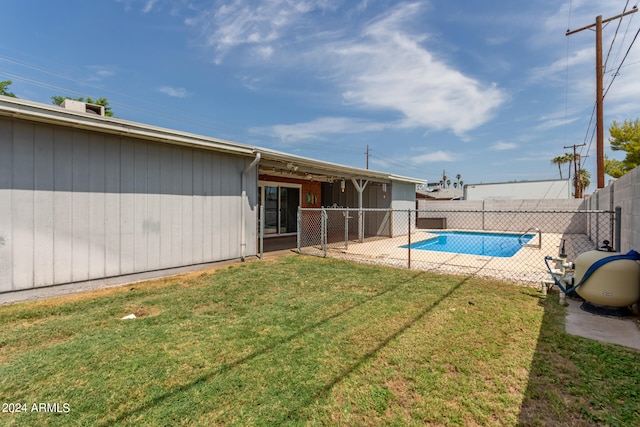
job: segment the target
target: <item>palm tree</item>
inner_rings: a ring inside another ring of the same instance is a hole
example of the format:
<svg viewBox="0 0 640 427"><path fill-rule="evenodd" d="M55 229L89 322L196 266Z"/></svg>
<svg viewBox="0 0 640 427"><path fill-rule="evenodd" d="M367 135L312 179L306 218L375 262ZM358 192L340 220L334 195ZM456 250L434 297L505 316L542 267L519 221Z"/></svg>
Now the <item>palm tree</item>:
<svg viewBox="0 0 640 427"><path fill-rule="evenodd" d="M569 178L571 175L571 169L572 163L574 159L574 155L573 154L565 153L564 155L553 158L551 161L552 164L556 164L558 167L561 181L563 179L562 170L561 166L567 163L569 163Z"/></svg>
<svg viewBox="0 0 640 427"><path fill-rule="evenodd" d="M557 165L559 172L561 181L563 179L561 166L564 162L564 157L562 156L558 156L552 159L551 158L551 163Z"/></svg>
<svg viewBox="0 0 640 427"><path fill-rule="evenodd" d="M444 183L444 181L442 180L439 181L440 188L442 188Z"/></svg>
<svg viewBox="0 0 640 427"><path fill-rule="evenodd" d="M461 176L461 174L457 174L456 177L458 184L459 184Z"/></svg>
<svg viewBox="0 0 640 427"><path fill-rule="evenodd" d="M458 183L456 182L454 182L453 186L454 184L454 188L457 188L458 187Z"/></svg>
<svg viewBox="0 0 640 427"><path fill-rule="evenodd" d="M590 185L590 180L591 176L589 172L585 169L581 168L578 172L574 179L574 185L576 189L576 193L575 198L583 198L583 190Z"/></svg>
<svg viewBox="0 0 640 427"><path fill-rule="evenodd" d="M452 180L448 179L446 181L447 187L450 187L451 181Z"/></svg>

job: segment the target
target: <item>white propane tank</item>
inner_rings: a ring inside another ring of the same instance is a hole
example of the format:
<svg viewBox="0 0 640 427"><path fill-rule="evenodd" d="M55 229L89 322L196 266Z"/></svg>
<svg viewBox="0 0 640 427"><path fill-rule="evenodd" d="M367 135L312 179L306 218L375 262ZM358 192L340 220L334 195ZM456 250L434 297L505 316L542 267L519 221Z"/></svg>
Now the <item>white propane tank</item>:
<svg viewBox="0 0 640 427"><path fill-rule="evenodd" d="M584 283L577 288L576 292L587 301L593 304L612 307L627 307L640 300L640 265L637 261L621 259L609 262L601 266L591 274ZM616 252L589 251L581 254L576 258L574 271L575 283L579 283L587 270L591 265L600 259L621 254Z"/></svg>

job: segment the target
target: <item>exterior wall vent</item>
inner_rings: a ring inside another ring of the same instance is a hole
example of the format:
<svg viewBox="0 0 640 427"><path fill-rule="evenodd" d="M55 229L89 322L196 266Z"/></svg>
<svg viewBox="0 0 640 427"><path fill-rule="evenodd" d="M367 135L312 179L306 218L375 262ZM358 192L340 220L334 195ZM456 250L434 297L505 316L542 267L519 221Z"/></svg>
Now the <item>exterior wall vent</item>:
<svg viewBox="0 0 640 427"><path fill-rule="evenodd" d="M78 112L82 112L92 114L103 116L105 115L105 110L104 106L93 104L83 102L70 99L66 99L59 105L63 108Z"/></svg>

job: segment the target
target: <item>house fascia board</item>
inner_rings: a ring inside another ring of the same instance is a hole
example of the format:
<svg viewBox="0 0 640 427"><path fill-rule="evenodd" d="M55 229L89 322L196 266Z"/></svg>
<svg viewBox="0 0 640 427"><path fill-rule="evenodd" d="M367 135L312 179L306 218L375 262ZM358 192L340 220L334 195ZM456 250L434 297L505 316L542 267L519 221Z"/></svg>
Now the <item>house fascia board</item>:
<svg viewBox="0 0 640 427"><path fill-rule="evenodd" d="M64 109L60 107L26 101L8 97L0 96L0 116L4 116L50 124L55 124L85 130L96 131L128 137L133 137L170 144L211 149L216 151L253 156L255 152L254 147L220 139L205 137L193 134L137 123L115 118L99 116Z"/></svg>
<svg viewBox="0 0 640 427"><path fill-rule="evenodd" d="M366 169L357 168L303 157L268 149L254 148L262 153L263 165L267 168L271 166L277 167L277 163L284 166L280 169L286 169L286 164L291 163L307 172L315 174L324 174L338 178L372 179L381 182L401 182L415 184L420 184L426 182L423 180Z"/></svg>
<svg viewBox="0 0 640 427"><path fill-rule="evenodd" d="M203 136L124 120L118 118L99 116L70 110L59 107L0 95L0 116L5 116L44 123L60 125L85 130L96 131L128 137L134 137L169 144L201 148L254 157L258 152L262 154L261 166L276 162L281 164L279 168L285 170L287 163L292 163L310 173L326 175L328 177L366 179L382 182L397 182L415 184L423 184L423 180L366 169L357 168L303 157L273 150L210 137Z"/></svg>

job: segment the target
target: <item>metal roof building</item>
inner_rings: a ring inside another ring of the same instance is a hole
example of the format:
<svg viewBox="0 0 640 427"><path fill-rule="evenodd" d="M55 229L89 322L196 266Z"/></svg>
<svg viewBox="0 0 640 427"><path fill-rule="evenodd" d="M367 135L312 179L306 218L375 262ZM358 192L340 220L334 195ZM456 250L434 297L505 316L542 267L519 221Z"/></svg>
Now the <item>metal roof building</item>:
<svg viewBox="0 0 640 427"><path fill-rule="evenodd" d="M334 205L410 209L415 206L415 185L422 180L315 160L258 147L102 116L91 110L76 110L0 96L0 293L169 269L176 267L255 256L257 252L257 222L259 206L265 206L266 234L274 237L294 234L296 230L290 215L300 207L314 207Z"/></svg>

